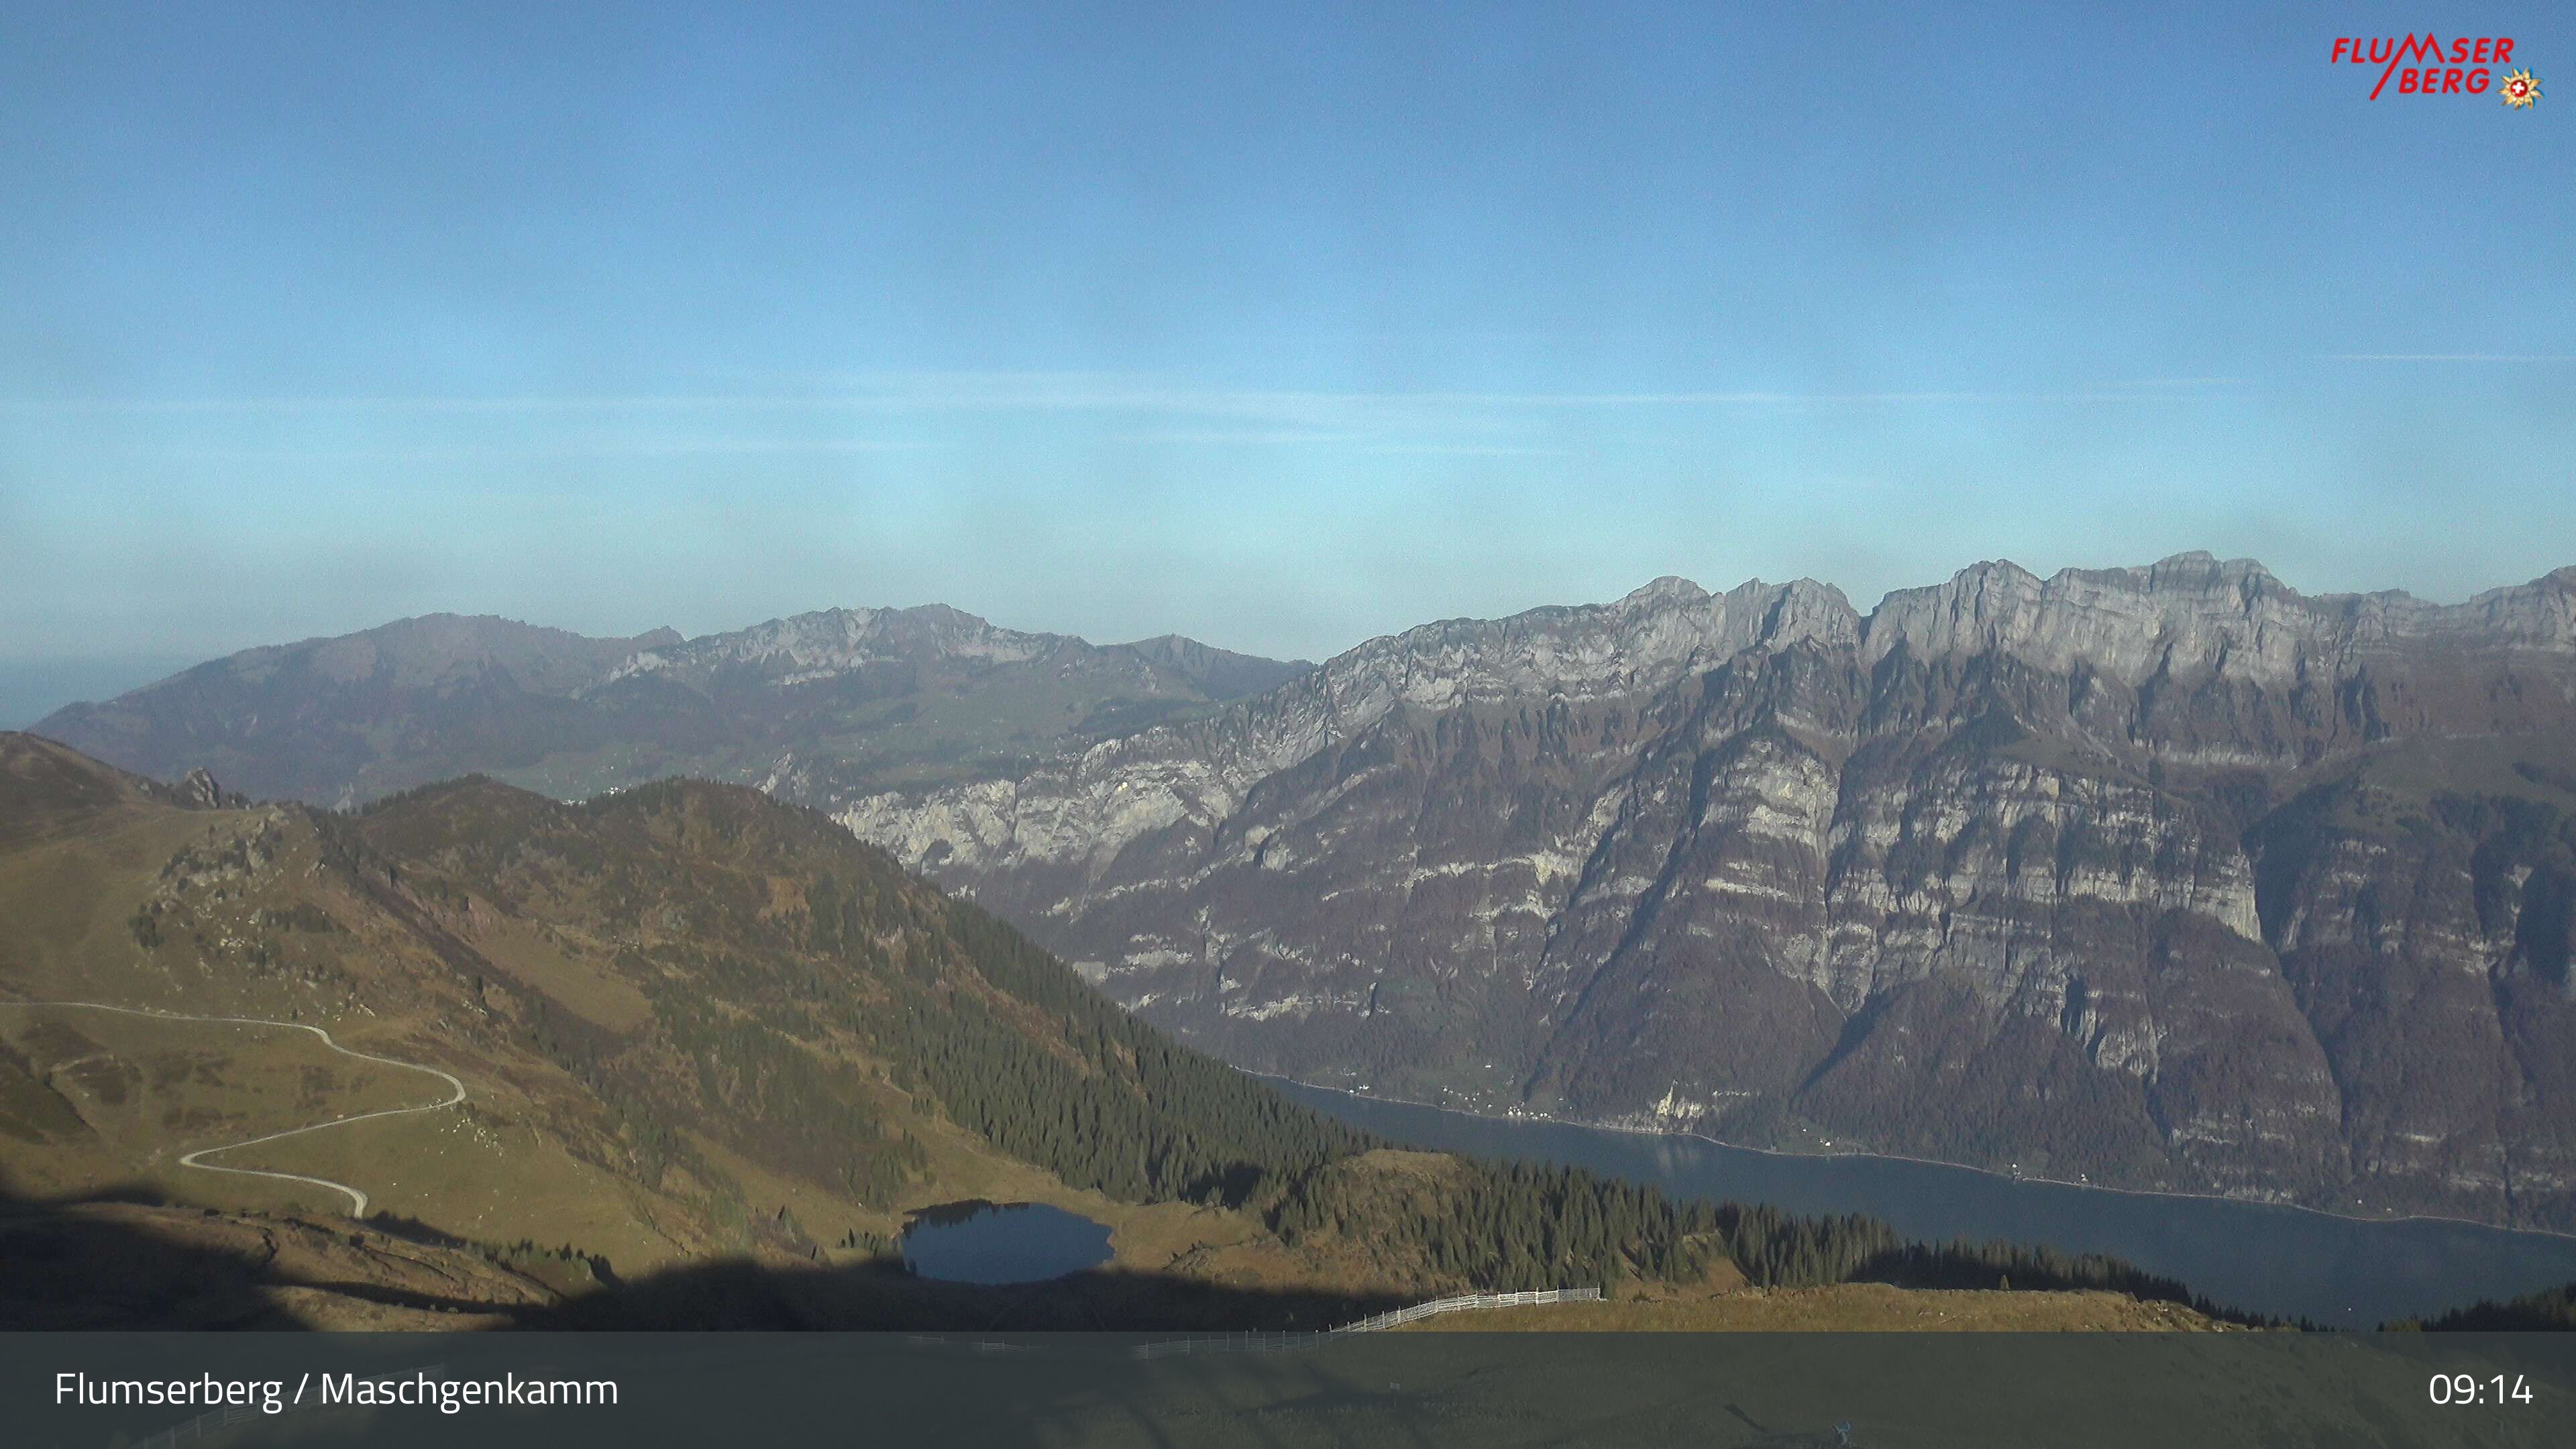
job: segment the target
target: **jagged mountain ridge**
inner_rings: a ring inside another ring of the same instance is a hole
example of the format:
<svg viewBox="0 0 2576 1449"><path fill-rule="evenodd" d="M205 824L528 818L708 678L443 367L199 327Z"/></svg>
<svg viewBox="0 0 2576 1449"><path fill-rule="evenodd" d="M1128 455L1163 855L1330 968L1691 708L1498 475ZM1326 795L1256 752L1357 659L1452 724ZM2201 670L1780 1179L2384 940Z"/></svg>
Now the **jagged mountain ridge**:
<svg viewBox="0 0 2576 1449"><path fill-rule="evenodd" d="M1175 636L1101 647L1070 636L1015 632L941 605L905 609L826 610L689 640L666 628L630 639L596 639L489 617L425 616L350 635L245 651L103 703L68 706L32 730L145 774L166 778L204 766L256 796L349 805L432 780L481 771L569 799L676 773L751 784L799 776L829 790L963 778L1017 767L1068 734L1093 739L1274 685L1307 667L1232 653Z"/></svg>
<svg viewBox="0 0 2576 1449"><path fill-rule="evenodd" d="M2145 568L2033 574L1992 563L1859 614L1829 586L1749 584L1721 596L1663 579L1614 604L1430 625L1369 643L1209 718L1104 741L1011 779L827 803L855 831L1022 922L1141 1012L1246 1066L1439 1100L1805 1145L1822 1139L2131 1184L2565 1222L2572 1142L2564 903L2576 728L2576 569L2444 607L2393 594L2302 597L2255 564L2191 554Z"/></svg>
<svg viewBox="0 0 2576 1449"><path fill-rule="evenodd" d="M1864 617L1834 587L1805 580L1774 586L1755 581L1715 596L1680 578L1661 578L1612 605L1541 608L1496 621L1447 620L1358 645L1286 689L1245 702L1206 724L1108 741L1047 771L1074 780L1089 772L1169 773L1175 805L1223 814L1251 783L1355 736L1399 706L1426 709L1532 697L1570 703L1648 694L1755 649L1778 651L1802 640L1851 645L1868 668L1901 649L1914 658L2000 649L2047 668L2089 667L2134 689L2159 676L2199 675L2266 686L2300 683L2318 666L2342 676L2410 640L2449 635L2466 644L2565 652L2572 632L2566 599L2576 587L2576 567L2455 606L2429 605L2398 593L2302 598L2251 561L2220 563L2205 554L2183 554L2144 569L2064 571L2045 582L2009 563L1979 564L1940 586L1896 592ZM1114 821L1085 821L1089 838L1118 846L1130 837ZM959 799L989 802L1017 794L994 783L953 792ZM2166 607L2134 607L2148 597Z"/></svg>

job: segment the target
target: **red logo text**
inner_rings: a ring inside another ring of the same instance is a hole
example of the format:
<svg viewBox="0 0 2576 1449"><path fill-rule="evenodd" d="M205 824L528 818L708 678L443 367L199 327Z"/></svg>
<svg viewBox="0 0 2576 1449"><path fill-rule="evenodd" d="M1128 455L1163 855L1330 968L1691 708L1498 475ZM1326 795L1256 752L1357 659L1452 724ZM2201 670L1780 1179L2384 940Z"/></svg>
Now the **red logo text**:
<svg viewBox="0 0 2576 1449"><path fill-rule="evenodd" d="M2494 82L2493 69L2509 63L2516 42L2510 37L2455 38L2447 44L2431 32L2418 36L2334 39L2330 60L2334 62L2380 67L2369 98L2377 101L2394 76L2398 95L2483 95Z"/></svg>

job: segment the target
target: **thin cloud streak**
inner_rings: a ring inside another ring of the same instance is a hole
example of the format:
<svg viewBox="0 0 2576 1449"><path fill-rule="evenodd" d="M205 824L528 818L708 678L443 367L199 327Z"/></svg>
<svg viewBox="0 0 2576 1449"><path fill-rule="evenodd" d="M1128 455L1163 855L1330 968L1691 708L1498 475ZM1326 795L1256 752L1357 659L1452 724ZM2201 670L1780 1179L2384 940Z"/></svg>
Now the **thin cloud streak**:
<svg viewBox="0 0 2576 1449"><path fill-rule="evenodd" d="M939 445L923 442L855 440L719 440L623 444L613 443L518 447L506 446L405 449L313 449L135 448L124 453L184 462L312 462L335 463L384 462L407 463L546 460L550 459L823 454L869 454L928 450Z"/></svg>
<svg viewBox="0 0 2576 1449"><path fill-rule="evenodd" d="M785 436L666 441L581 438L504 443L423 439L415 446L350 447L344 433L374 415L389 429L400 418L474 432L474 419L597 419L597 426L643 428L651 417L743 418L748 432L769 432L752 418L779 418L782 431L829 431L832 418L896 420L991 416L1128 418L1149 425L1111 438L1127 445L1349 450L1367 456L1530 458L1573 456L1522 436L1541 416L1624 412L1751 411L1791 416L1832 410L2187 403L2205 395L2203 379L2162 379L2051 391L1941 389L1827 392L1728 390L1608 392L1354 392L1176 387L1147 374L966 372L812 376L812 391L601 394L0 399L0 417L191 420L209 431L229 421L313 419L336 434L311 448L227 446L229 440L180 438L103 445L114 452L200 464L378 464L507 463L555 459L894 453L950 446L956 442Z"/></svg>
<svg viewBox="0 0 2576 1449"><path fill-rule="evenodd" d="M1092 391L966 389L947 393L760 394L652 394L577 396L288 396L221 398L0 398L0 410L23 413L258 414L313 412L504 413L767 410L824 412L1083 411L1263 416L1312 411L1419 407L1568 409L1677 406L1780 407L1946 403L1969 404L2086 403L2170 400L2170 389L2230 379L2176 379L2063 391L1917 390L1822 392L1755 390L1606 393L1202 391L1147 389Z"/></svg>
<svg viewBox="0 0 2576 1449"><path fill-rule="evenodd" d="M1228 446L1291 446L1324 445L1367 442L1379 435L1371 432L1327 431L1274 429L1270 430L1176 430L1118 434L1110 440L1123 443Z"/></svg>
<svg viewBox="0 0 2576 1449"><path fill-rule="evenodd" d="M1125 418L1147 425L1112 437L1123 445L1344 450L1363 456L1537 458L1573 455L1524 437L1537 418L1572 414L1754 411L1789 416L1842 409L2075 405L2175 404L2204 395L2190 381L2118 384L2061 391L1920 390L1827 392L1748 390L1601 392L1350 392L1182 387L1134 374L969 372L814 376L811 391L602 394L0 399L0 418L164 419L190 431L216 431L228 422L313 423L335 434L312 447L234 446L221 437L87 443L117 453L195 464L422 465L699 456L827 456L918 451L958 442L780 436L676 441L572 439L502 443L426 438L411 446L351 447L345 433L377 417L380 428L428 425L430 432L481 431L475 420L596 419L593 427L646 429L651 418L741 418L748 432L771 431L753 419L775 418L780 432L833 431L832 420L865 418L930 426L942 417Z"/></svg>
<svg viewBox="0 0 2576 1449"><path fill-rule="evenodd" d="M2560 363L2576 362L2576 355L2437 353L2356 353L2356 354L2321 354L2323 360L2347 362L2383 362Z"/></svg>
<svg viewBox="0 0 2576 1449"><path fill-rule="evenodd" d="M1458 445L1387 445L1364 448L1364 452L1373 455L1404 456L1538 457L1559 457L1574 456L1574 450L1558 448Z"/></svg>

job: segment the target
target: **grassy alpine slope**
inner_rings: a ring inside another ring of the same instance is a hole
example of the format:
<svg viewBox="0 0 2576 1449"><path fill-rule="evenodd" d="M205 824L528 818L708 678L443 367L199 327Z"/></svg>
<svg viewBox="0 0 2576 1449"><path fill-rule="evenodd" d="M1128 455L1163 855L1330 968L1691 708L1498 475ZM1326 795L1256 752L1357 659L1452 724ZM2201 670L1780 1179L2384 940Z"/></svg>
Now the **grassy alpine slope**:
<svg viewBox="0 0 2576 1449"><path fill-rule="evenodd" d="M1445 1291L1593 1284L1657 1300L1882 1276L1954 1287L2105 1288L2173 1300L2183 1292L2112 1265L2009 1250L1932 1262L1866 1220L1798 1221L1764 1209L1689 1203L1582 1173L1392 1151L1160 1036L995 918L943 895L824 818L739 787L672 781L569 805L478 777L424 787L344 817L297 806L230 806L127 775L31 735L0 735L0 1000L0 1177L22 1245L33 1212L60 1243L236 1234L280 1254L318 1230L316 1281L375 1286L366 1323L421 1312L521 1315L542 1303L587 1302L580 1321L775 1321L826 1321L931 1323L991 1317L983 1292L914 1283L881 1266L910 1212L963 1198L1051 1202L1112 1226L1114 1263L1024 1313L1032 1326L1302 1324ZM232 1150L217 1160L309 1180L188 1171L183 1154L298 1126L438 1100L420 1073L334 1053L308 1032L30 1005L73 1001L319 1027L349 1051L455 1075L468 1092L456 1107L372 1118ZM348 1228L338 1182L366 1193L376 1221ZM458 1287L444 1298L411 1282L422 1270Z"/></svg>

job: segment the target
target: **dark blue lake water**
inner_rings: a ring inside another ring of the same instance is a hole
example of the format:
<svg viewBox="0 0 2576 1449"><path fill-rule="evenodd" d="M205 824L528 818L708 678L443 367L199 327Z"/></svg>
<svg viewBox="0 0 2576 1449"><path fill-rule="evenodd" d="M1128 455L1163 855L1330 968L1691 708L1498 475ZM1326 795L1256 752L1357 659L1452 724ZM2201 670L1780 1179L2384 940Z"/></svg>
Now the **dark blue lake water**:
<svg viewBox="0 0 2576 1449"><path fill-rule="evenodd" d="M946 1205L917 1212L902 1238L905 1261L915 1274L933 1279L983 1284L1002 1284L1041 1281L1084 1270L1110 1259L1109 1227L1042 1203L995 1204L978 1201Z"/></svg>
<svg viewBox="0 0 2576 1449"><path fill-rule="evenodd" d="M1770 1203L1803 1214L1861 1212L1887 1221L1906 1237L1929 1241L2004 1239L2119 1257L2240 1310L2356 1328L2576 1281L2576 1238L2436 1221L2368 1221L2274 1206L2211 1199L2151 1196L2005 1178L1964 1168L1884 1158L1775 1155L1684 1137L1628 1133L1541 1122L1495 1120L1272 1080L1284 1093L1359 1127L1422 1148L1559 1163L1658 1186L1675 1195Z"/></svg>

